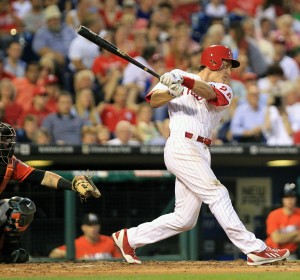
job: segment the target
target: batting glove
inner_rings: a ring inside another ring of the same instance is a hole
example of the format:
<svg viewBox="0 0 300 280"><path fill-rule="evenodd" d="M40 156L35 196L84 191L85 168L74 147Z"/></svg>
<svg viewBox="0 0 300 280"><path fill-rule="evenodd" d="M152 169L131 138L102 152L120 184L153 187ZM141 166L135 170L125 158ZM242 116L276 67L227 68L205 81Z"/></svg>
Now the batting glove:
<svg viewBox="0 0 300 280"><path fill-rule="evenodd" d="M183 81L183 77L181 75L177 75L170 72L168 72L164 74L160 77L160 83L161 83L169 87L173 84L181 84Z"/></svg>
<svg viewBox="0 0 300 280"><path fill-rule="evenodd" d="M171 96L176 97L174 98L181 96L183 94L184 88L182 85L178 84L172 84L169 88L169 92Z"/></svg>

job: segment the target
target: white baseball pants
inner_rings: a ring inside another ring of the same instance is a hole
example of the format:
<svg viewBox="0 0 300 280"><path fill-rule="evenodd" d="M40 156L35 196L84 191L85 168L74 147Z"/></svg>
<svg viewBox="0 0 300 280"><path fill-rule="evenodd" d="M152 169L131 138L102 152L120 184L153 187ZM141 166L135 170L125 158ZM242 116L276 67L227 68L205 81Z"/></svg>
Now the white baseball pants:
<svg viewBox="0 0 300 280"><path fill-rule="evenodd" d="M228 191L217 179L210 166L211 159L209 150L204 144L188 139L171 136L168 140L164 151L165 163L168 170L176 176L175 191L175 209L173 213L163 215L159 217L151 222L147 222L127 230L129 244L132 248L136 248L159 241L180 233L191 229L196 225L202 202L208 205L211 211L224 230L230 240L245 254L255 251L263 251L266 247L265 243L261 240L256 238L254 234L248 231L238 217L232 205Z"/></svg>

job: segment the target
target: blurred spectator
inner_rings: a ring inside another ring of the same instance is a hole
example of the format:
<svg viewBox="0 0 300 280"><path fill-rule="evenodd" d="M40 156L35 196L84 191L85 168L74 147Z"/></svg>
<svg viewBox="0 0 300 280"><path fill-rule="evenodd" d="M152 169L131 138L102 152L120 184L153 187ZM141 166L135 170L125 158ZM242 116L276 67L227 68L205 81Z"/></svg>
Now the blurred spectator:
<svg viewBox="0 0 300 280"><path fill-rule="evenodd" d="M273 96L266 111L265 120L263 128L263 132L266 139L266 144L276 146L293 145L293 139L292 137L293 133L291 125L288 114L287 115L286 107L283 101L281 96Z"/></svg>
<svg viewBox="0 0 300 280"><path fill-rule="evenodd" d="M95 125L99 124L101 121L95 105L95 102L92 90L88 88L84 88L77 92L74 105L73 105L71 110L72 114L78 116L83 119L86 123L90 124Z"/></svg>
<svg viewBox="0 0 300 280"><path fill-rule="evenodd" d="M130 122L131 124L136 125L136 112L127 107L127 102L128 91L126 87L121 85L119 85L116 89L116 90L113 97L113 103L111 104L101 104L97 107L99 107L99 112L103 125L107 126L112 134L114 133L117 123L122 120L126 120Z"/></svg>
<svg viewBox="0 0 300 280"><path fill-rule="evenodd" d="M60 11L57 5L50 5L44 10L44 14L46 21L45 26L39 29L36 33L33 40L33 49L37 55L41 56L47 53L51 53L58 64L62 66L66 65L66 58L67 60L69 46L71 42L76 36L76 34L73 29L72 29L64 23L62 21L62 16Z"/></svg>
<svg viewBox="0 0 300 280"><path fill-rule="evenodd" d="M163 136L161 136L155 124L152 120L153 114L153 110L149 103L145 102L139 104L139 108L137 112L137 116L136 135L139 141L144 144L155 145L161 145L165 144L166 140Z"/></svg>
<svg viewBox="0 0 300 280"><path fill-rule="evenodd" d="M170 131L169 126L170 120L169 118L165 118L165 119L160 121L156 121L156 125L161 135L167 140L170 135Z"/></svg>
<svg viewBox="0 0 300 280"><path fill-rule="evenodd" d="M238 59L240 63L240 67L236 68L233 69L231 73L231 79L236 80L243 82L244 82L244 78L243 77L244 73L246 73L250 71L249 62L248 56L245 54L239 54ZM256 75L255 72L254 74Z"/></svg>
<svg viewBox="0 0 300 280"><path fill-rule="evenodd" d="M260 19L256 32L256 38L257 44L261 52L266 59L266 60L269 65L273 63L274 55L274 47L271 38L271 34L274 26L273 21L266 17L264 17Z"/></svg>
<svg viewBox="0 0 300 280"><path fill-rule="evenodd" d="M137 5L137 10L136 14L137 18L140 18L145 19L149 21L153 12L154 6L155 8L155 0L140 0L138 6ZM123 0L125 1L127 0Z"/></svg>
<svg viewBox="0 0 300 280"><path fill-rule="evenodd" d="M191 31L185 22L180 22L175 25L176 32L170 40L170 48L169 53L166 54L165 59L166 66L167 70L179 68L178 69L186 70L189 66L188 61L188 57L190 53L194 50L198 48L198 44L193 41L189 35Z"/></svg>
<svg viewBox="0 0 300 280"><path fill-rule="evenodd" d="M150 7L152 10L150 21L151 21L159 25L163 31L172 36L175 34L171 34L169 33L176 32L176 29L174 29L175 24L177 20L173 17L173 8L172 4L167 1L163 1L159 3L158 4L158 5ZM147 0L145 0L146 3ZM142 4L141 2L140 5Z"/></svg>
<svg viewBox="0 0 300 280"><path fill-rule="evenodd" d="M126 14L131 14L135 16L136 16L136 12L137 4L135 0L123 0L122 3L122 7L123 15Z"/></svg>
<svg viewBox="0 0 300 280"><path fill-rule="evenodd" d="M71 41L70 46L68 51L68 55L70 62L69 66L71 70L75 72L80 70L87 69L91 69L93 63L95 58L99 55L100 51L99 46L89 40L81 36L77 36ZM98 14L94 13L92 14L87 14L82 20L82 25L86 27L98 35L101 29L101 26Z"/></svg>
<svg viewBox="0 0 300 280"><path fill-rule="evenodd" d="M50 75L56 76L56 65L52 55L50 54L45 54L39 59L40 71L39 77L38 80L38 85L41 86L45 86L47 79ZM58 79L58 77L56 78ZM56 81L58 82L60 81Z"/></svg>
<svg viewBox="0 0 300 280"><path fill-rule="evenodd" d="M149 92L152 85L153 76L145 71L139 68L133 64L129 63L126 67L123 75L122 84L127 87L128 93L127 104L131 106L135 104L140 103L144 98L147 92ZM135 57L135 61L136 60L141 63L146 67L150 69L154 69L152 65L155 59L155 54L159 58L156 53L156 50L154 46L147 46L144 51L142 55Z"/></svg>
<svg viewBox="0 0 300 280"><path fill-rule="evenodd" d="M121 6L119 5L117 0L102 0L103 4L99 11L100 14L103 19L104 27L105 29L109 29L115 27L116 23L118 23L120 20L123 14Z"/></svg>
<svg viewBox="0 0 300 280"><path fill-rule="evenodd" d="M92 71L88 69L83 69L85 70L81 70L75 73L74 78L74 92L75 94L81 90L87 88L93 90L95 83L95 76Z"/></svg>
<svg viewBox="0 0 300 280"><path fill-rule="evenodd" d="M245 72L242 76L246 91L247 92L250 87L254 86L258 87L258 77L255 73L249 72ZM267 106L268 104L269 99L271 95L275 94L275 92L271 94L270 92L263 92L258 88L260 94L259 95L259 103L263 105L263 106ZM239 96L239 98L238 103L241 104L248 101L246 95L244 96Z"/></svg>
<svg viewBox="0 0 300 280"><path fill-rule="evenodd" d="M226 31L225 30L225 26L222 24L216 23L214 24L213 24L208 28L206 33L204 36L202 43L203 43L201 47L202 47L202 49L211 45L222 45L225 38Z"/></svg>
<svg viewBox="0 0 300 280"><path fill-rule="evenodd" d="M39 66L38 62L31 62L26 65L25 73L25 77L20 77L13 79L13 82L16 88L16 102L20 105L21 105L24 111L27 111L31 107L34 95L35 90L37 86L37 82L39 77L40 66Z"/></svg>
<svg viewBox="0 0 300 280"><path fill-rule="evenodd" d="M3 50L7 48L7 44L11 41L12 37L12 35L16 35L20 31L21 27L21 21L20 19L13 10L12 8L9 0L1 0L0 3L0 50L3 49Z"/></svg>
<svg viewBox="0 0 300 280"><path fill-rule="evenodd" d="M254 0L250 1L236 0L224 0L225 4L229 13L231 21L238 21L244 18L249 16L251 17L255 17L257 8L259 6L263 3L263 0Z"/></svg>
<svg viewBox="0 0 300 280"><path fill-rule="evenodd" d="M256 18L260 20L262 17L267 18L273 22L274 23L276 19L277 18L282 15L286 12L288 12L288 2L284 0L265 0L257 7L256 14Z"/></svg>
<svg viewBox="0 0 300 280"><path fill-rule="evenodd" d="M19 41L11 41L8 46L6 52L7 52L7 56L4 61L4 70L9 73L16 77L23 77L25 73L26 64L22 59L21 61L22 53L22 47Z"/></svg>
<svg viewBox="0 0 300 280"><path fill-rule="evenodd" d="M98 143L97 136L97 131L96 127L88 125L86 125L82 127L82 144L90 145L94 145Z"/></svg>
<svg viewBox="0 0 300 280"><path fill-rule="evenodd" d="M101 101L110 102L112 101L112 96L115 91L118 84L120 83L124 69L127 64L125 60L102 48L100 56L96 57L93 63L92 69L102 90L104 95ZM101 32L102 37L108 41L114 44L112 31Z"/></svg>
<svg viewBox="0 0 300 280"><path fill-rule="evenodd" d="M230 24L227 39L231 38L230 41L233 41L236 46L232 48L234 49L238 48L238 58L240 58L240 55L244 55L248 57L248 61L249 71L253 72L259 76L263 76L267 70L268 64L266 59L261 52L254 39L246 34L245 29L245 22L249 19L245 18L242 22L234 22ZM224 44L231 46L225 41L223 41Z"/></svg>
<svg viewBox="0 0 300 280"><path fill-rule="evenodd" d="M32 33L33 36L36 32L36 31L43 27L45 23L45 19L43 11L43 0L30 0L31 4L32 7L30 11L25 14L22 20L24 25L25 31Z"/></svg>
<svg viewBox="0 0 300 280"><path fill-rule="evenodd" d="M286 183L283 188L282 195L281 193L282 201L282 207L281 207L270 212L267 218L266 222L267 230L266 228L267 235L266 244L275 248L285 248L289 249L291 254L288 259L293 260L298 259L297 251L299 247L300 239L300 208L297 207L297 198L298 198L296 185L293 183Z"/></svg>
<svg viewBox="0 0 300 280"><path fill-rule="evenodd" d="M124 24L118 23L113 30L113 42L114 40L116 46L124 52L131 56L135 56L135 46L133 40L133 31L134 31L128 24Z"/></svg>
<svg viewBox="0 0 300 280"><path fill-rule="evenodd" d="M42 126L50 133L51 137L52 144L65 145L63 144L70 145L81 145L81 132L82 126L86 124L79 116L75 116L71 113L72 103L72 97L70 93L66 92L61 92L58 98L57 108L57 112L48 115L43 121Z"/></svg>
<svg viewBox="0 0 300 280"><path fill-rule="evenodd" d="M50 145L51 143L51 138L49 133L46 129L42 128L38 128L35 132L33 136L32 143L38 145Z"/></svg>
<svg viewBox="0 0 300 280"><path fill-rule="evenodd" d="M104 145L108 143L106 142L111 139L111 135L109 130L106 126L102 125L97 125L96 128L97 140L98 144Z"/></svg>
<svg viewBox="0 0 300 280"><path fill-rule="evenodd" d="M19 118L19 124L22 128L24 120L24 119L27 115L31 115L35 116L38 122L38 126L40 127L45 117L51 113L52 113L47 107L48 97L47 90L43 87L37 87L34 92L34 95L32 104L29 110L24 111L22 115Z"/></svg>
<svg viewBox="0 0 300 280"><path fill-rule="evenodd" d="M273 64L269 66L265 77L258 79L258 80L257 84L261 93L264 94L275 96L276 95L280 95L281 87L281 85L285 79L283 70L281 66L277 64Z"/></svg>
<svg viewBox="0 0 300 280"><path fill-rule="evenodd" d="M36 117L32 115L26 115L26 116L24 119L24 123L22 127L23 128L20 128L16 129L16 141L20 143L32 143L34 138L35 133L39 126L38 127L38 122Z"/></svg>
<svg viewBox="0 0 300 280"><path fill-rule="evenodd" d="M2 112L2 116L1 121L5 122L11 125L16 128L18 123L18 120L23 111L22 107L18 104L15 102L16 94L16 90L14 86L14 85L10 79L2 79L0 82L0 109Z"/></svg>
<svg viewBox="0 0 300 280"><path fill-rule="evenodd" d="M294 80L298 78L300 74L299 66L295 60L287 55L286 50L287 52L285 39L281 36L274 38L274 52L275 50L274 57L274 62L275 64L279 64L282 69L284 73L285 78L289 80Z"/></svg>
<svg viewBox="0 0 300 280"><path fill-rule="evenodd" d="M3 57L0 53L0 82L3 79L13 79L14 77L13 75L4 70L4 55Z"/></svg>
<svg viewBox="0 0 300 280"><path fill-rule="evenodd" d="M31 11L32 7L31 2L28 0L13 0L11 6L12 4L12 8L16 15L17 16L21 19L23 19L25 14Z"/></svg>
<svg viewBox="0 0 300 280"><path fill-rule="evenodd" d="M88 213L83 217L81 225L81 229L83 234L75 240L75 258L83 260L98 260L105 259L120 258L121 254L117 250L111 237L106 235L100 234L101 228L100 220L97 214L92 213ZM50 258L63 258L67 256L66 251L67 249L65 245L63 245L52 250L49 255Z"/></svg>
<svg viewBox="0 0 300 280"><path fill-rule="evenodd" d="M44 6L47 7L51 6L52 5L59 5L60 0L44 0Z"/></svg>
<svg viewBox="0 0 300 280"><path fill-rule="evenodd" d="M93 5L95 1L89 0L77 0L77 3L75 8L67 12L65 20L66 24L70 27L76 32L80 25L84 25L83 22L84 18L91 13L98 14L98 7L97 7ZM101 18L98 18L99 22L101 21Z"/></svg>
<svg viewBox="0 0 300 280"><path fill-rule="evenodd" d="M122 120L118 122L115 129L115 138L111 139L112 140L107 141L107 145L125 145L136 146L140 145L140 142L134 139L133 140L134 131L134 127L130 122L125 120Z"/></svg>
<svg viewBox="0 0 300 280"><path fill-rule="evenodd" d="M298 46L299 46L300 42L300 34L294 31L294 18L289 14L284 14L276 18L276 25L277 29L272 32L272 38L276 40L276 38L282 38L284 42L286 51L288 53L293 49Z"/></svg>
<svg viewBox="0 0 300 280"><path fill-rule="evenodd" d="M59 81L57 76L53 75L49 75L45 78L44 85L44 86L48 95L47 107L47 109L51 112L56 112L57 108L58 97L59 97L61 90L59 85Z"/></svg>
<svg viewBox="0 0 300 280"><path fill-rule="evenodd" d="M222 0L210 0L205 7L205 14L210 17L215 18L224 18L227 14L227 8L225 4L224 4Z"/></svg>
<svg viewBox="0 0 300 280"><path fill-rule="evenodd" d="M266 107L259 103L259 91L257 87L253 85L247 89L247 102L243 104L238 105L233 115L232 120L230 126L230 130L232 134L234 140L240 143L248 142L253 143L264 143L265 140L262 133L262 128L264 123Z"/></svg>
<svg viewBox="0 0 300 280"><path fill-rule="evenodd" d="M286 105L286 109L291 123L292 129L294 133L300 131L300 97L299 86L297 82L293 81L287 81L282 84L282 94L284 101Z"/></svg>
<svg viewBox="0 0 300 280"><path fill-rule="evenodd" d="M186 23L190 25L191 21L191 14L194 13L199 12L197 11L201 10L201 1L197 0L169 0L171 1L167 1L172 4L173 11L172 12L172 16L175 20L180 21L184 20Z"/></svg>
<svg viewBox="0 0 300 280"><path fill-rule="evenodd" d="M189 55L189 66L188 71L195 74L199 72L199 65L202 53L202 49L200 48L195 50Z"/></svg>

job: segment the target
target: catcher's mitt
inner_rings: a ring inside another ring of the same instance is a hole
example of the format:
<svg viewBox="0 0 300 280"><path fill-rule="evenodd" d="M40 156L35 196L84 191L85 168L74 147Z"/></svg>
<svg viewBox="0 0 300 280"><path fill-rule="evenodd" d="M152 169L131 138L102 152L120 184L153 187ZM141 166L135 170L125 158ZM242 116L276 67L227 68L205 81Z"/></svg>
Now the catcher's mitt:
<svg viewBox="0 0 300 280"><path fill-rule="evenodd" d="M84 175L76 175L72 181L72 190L78 193L79 193L81 199L85 200L92 195L93 196L97 198L99 198L101 195L100 191L98 189L95 185L94 183L88 176Z"/></svg>

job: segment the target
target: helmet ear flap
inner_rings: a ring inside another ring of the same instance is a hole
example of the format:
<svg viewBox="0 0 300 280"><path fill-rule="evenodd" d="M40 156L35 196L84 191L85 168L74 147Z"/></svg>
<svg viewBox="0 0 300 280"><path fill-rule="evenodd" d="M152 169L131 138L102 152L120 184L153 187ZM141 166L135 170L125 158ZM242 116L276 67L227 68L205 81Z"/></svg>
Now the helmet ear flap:
<svg viewBox="0 0 300 280"><path fill-rule="evenodd" d="M213 58L215 59L210 59L209 62L209 66L207 66L209 69L214 71L219 69L221 68L223 64L223 60L221 58L217 57Z"/></svg>

